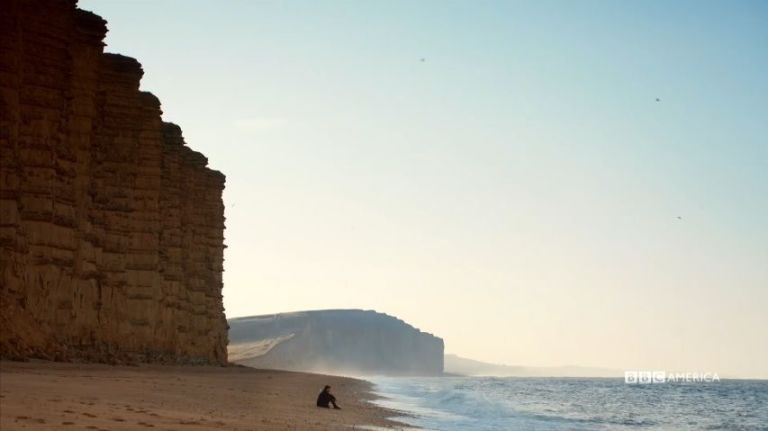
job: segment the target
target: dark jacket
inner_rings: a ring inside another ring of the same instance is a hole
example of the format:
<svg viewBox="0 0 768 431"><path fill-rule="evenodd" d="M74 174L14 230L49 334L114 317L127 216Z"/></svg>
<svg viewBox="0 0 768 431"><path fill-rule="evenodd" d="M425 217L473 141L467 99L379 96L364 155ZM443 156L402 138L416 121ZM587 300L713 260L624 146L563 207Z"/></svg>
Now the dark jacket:
<svg viewBox="0 0 768 431"><path fill-rule="evenodd" d="M336 398L326 390L324 390L318 395L317 402L318 407L330 408L331 404L335 405Z"/></svg>

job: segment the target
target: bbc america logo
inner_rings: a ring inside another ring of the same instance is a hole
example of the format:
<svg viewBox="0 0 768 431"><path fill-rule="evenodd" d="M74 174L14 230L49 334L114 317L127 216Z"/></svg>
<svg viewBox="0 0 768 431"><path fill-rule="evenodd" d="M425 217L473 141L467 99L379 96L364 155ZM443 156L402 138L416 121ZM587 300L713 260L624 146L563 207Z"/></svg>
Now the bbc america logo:
<svg viewBox="0 0 768 431"><path fill-rule="evenodd" d="M669 373L665 371L625 371L625 384L654 384L674 382L699 383L719 382L720 379L717 373L703 372Z"/></svg>
<svg viewBox="0 0 768 431"><path fill-rule="evenodd" d="M666 371L625 371L625 383L630 384L641 384L662 383L666 382Z"/></svg>

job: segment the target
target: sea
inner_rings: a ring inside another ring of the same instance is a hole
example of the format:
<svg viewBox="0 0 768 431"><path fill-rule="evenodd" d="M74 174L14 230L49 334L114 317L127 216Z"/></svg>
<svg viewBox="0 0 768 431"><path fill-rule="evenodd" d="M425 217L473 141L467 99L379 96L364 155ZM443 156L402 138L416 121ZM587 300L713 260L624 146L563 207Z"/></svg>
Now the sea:
<svg viewBox="0 0 768 431"><path fill-rule="evenodd" d="M376 393L384 398L376 402L384 407L404 412L397 420L414 427L438 431L500 431L625 430L629 431L698 430L768 431L768 380L723 380L707 382L670 382L650 384L626 384L623 379L605 378L455 377L409 378L375 377L367 379L374 383Z"/></svg>

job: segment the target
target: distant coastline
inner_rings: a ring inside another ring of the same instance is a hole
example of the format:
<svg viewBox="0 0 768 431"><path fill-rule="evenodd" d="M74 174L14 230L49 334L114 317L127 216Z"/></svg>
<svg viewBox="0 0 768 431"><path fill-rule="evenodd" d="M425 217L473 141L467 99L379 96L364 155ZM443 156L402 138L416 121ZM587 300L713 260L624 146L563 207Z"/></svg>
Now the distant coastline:
<svg viewBox="0 0 768 431"><path fill-rule="evenodd" d="M445 371L447 375L464 376L485 376L508 377L590 377L623 378L623 370L608 368L581 366L563 366L541 367L511 365L490 363L462 357L454 354L445 354Z"/></svg>

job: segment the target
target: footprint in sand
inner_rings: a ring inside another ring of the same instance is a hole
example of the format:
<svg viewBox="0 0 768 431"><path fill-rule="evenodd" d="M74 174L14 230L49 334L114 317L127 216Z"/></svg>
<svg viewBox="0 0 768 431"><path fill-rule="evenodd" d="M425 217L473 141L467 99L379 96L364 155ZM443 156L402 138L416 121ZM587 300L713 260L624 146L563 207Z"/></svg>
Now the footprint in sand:
<svg viewBox="0 0 768 431"><path fill-rule="evenodd" d="M32 418L28 416L16 416L14 421L18 422L19 420L26 421L33 421L40 424L45 424L46 422L44 419L40 418Z"/></svg>
<svg viewBox="0 0 768 431"><path fill-rule="evenodd" d="M87 412L83 412L82 415L90 418L96 418L97 416L93 414Z"/></svg>

